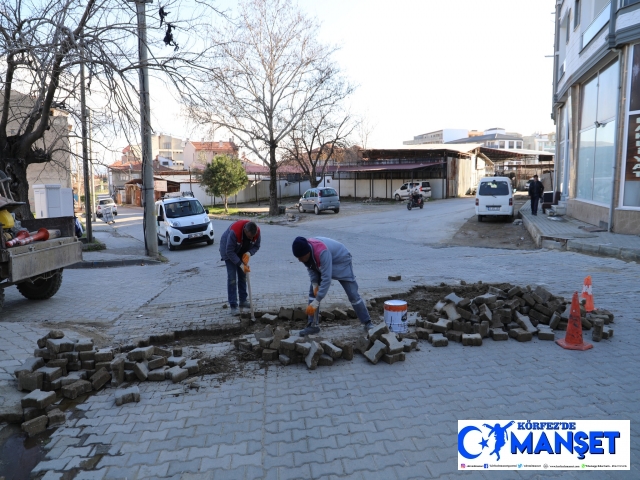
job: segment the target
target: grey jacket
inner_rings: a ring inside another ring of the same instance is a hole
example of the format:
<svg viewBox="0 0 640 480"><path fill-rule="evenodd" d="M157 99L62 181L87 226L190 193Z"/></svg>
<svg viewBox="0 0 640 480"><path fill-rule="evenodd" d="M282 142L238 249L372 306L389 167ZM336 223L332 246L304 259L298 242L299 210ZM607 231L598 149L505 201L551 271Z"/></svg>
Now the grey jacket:
<svg viewBox="0 0 640 480"><path fill-rule="evenodd" d="M311 282L319 284L319 288L316 300L319 302L327 295L332 279L340 281L355 281L352 266L352 256L345 246L339 242L325 237L316 237L307 239L312 249L312 254L310 259L311 267L307 266Z"/></svg>

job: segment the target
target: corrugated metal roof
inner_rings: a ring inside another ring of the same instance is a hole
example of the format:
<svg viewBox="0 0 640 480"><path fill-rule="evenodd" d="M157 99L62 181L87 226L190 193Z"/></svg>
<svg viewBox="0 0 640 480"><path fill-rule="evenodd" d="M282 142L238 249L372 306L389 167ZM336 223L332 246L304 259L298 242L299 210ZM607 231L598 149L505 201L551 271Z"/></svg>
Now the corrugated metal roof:
<svg viewBox="0 0 640 480"><path fill-rule="evenodd" d="M463 144L429 144L411 145L407 145L391 148L368 148L363 151L392 151L415 150L430 151L445 150L454 151L458 153L468 153L483 145L480 143L467 143Z"/></svg>
<svg viewBox="0 0 640 480"><path fill-rule="evenodd" d="M555 153L551 152L534 150L524 149L503 149L487 147L482 147L481 150L486 153L494 152L498 152L501 154L514 154L515 157L522 156L555 156Z"/></svg>
<svg viewBox="0 0 640 480"><path fill-rule="evenodd" d="M362 165L328 166L326 170L328 172L362 172L385 171L412 170L422 169L445 164L445 162L436 162L432 163L408 164L384 164Z"/></svg>
<svg viewBox="0 0 640 480"><path fill-rule="evenodd" d="M477 136L469 137L461 139L453 140L446 144L455 144L470 143L470 141L482 142L492 140L517 140L521 141L524 139L520 136L509 135L496 133L492 134Z"/></svg>

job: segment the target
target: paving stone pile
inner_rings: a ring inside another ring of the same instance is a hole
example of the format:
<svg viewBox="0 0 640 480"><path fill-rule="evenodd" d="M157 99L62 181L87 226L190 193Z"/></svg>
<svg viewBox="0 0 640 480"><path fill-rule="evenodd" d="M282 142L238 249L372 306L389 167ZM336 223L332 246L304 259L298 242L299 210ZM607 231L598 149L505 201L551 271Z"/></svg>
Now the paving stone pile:
<svg viewBox="0 0 640 480"><path fill-rule="evenodd" d="M447 346L450 340L466 346L481 346L484 338L490 337L495 341L505 341L512 338L520 342L531 341L535 334L540 340L555 340L555 330L566 330L569 317L571 302L553 294L540 286L534 288L530 286L522 287L505 284L498 287L491 286L486 294L470 298L461 298L452 292L437 303L432 312L427 315L427 320L416 320L416 333L419 338L428 340L434 347ZM614 319L613 313L600 308L588 313L582 304L580 305L582 330L593 330L592 335L593 342L610 338L614 332L610 325Z"/></svg>
<svg viewBox="0 0 640 480"><path fill-rule="evenodd" d="M268 325L277 325L279 320L294 321L307 321L308 318L305 310L301 308L291 308L281 307L278 312L263 312L255 311L255 317L262 323ZM330 311L320 310L320 316L322 320L343 320L349 318L355 319L357 316L354 309L350 307L344 309L336 308ZM250 314L246 312L241 315L245 318L248 318Z"/></svg>
<svg viewBox="0 0 640 480"><path fill-rule="evenodd" d="M49 426L53 426L64 422L64 414L52 406L60 397L73 400L82 395L99 390L108 384L116 388L125 382L142 381L159 381L170 380L175 384L200 371L200 359L188 359L182 355L182 348L166 349L154 345L139 346L124 353L120 348L96 349L92 339L73 339L65 337L64 331L51 330L47 335L39 339L33 357L29 358L14 371L20 391L31 392L22 399L23 418L22 429L31 436L43 431ZM129 388L116 390L115 397L117 405L140 400L138 386Z"/></svg>
<svg viewBox="0 0 640 480"><path fill-rule="evenodd" d="M417 348L418 340L416 334L397 335L390 332L386 324L382 323L371 329L367 334L360 337L354 342L341 340L325 340L321 334L302 337L292 334L284 328L279 326L273 329L268 325L263 331L238 338L233 341L237 350L245 352L252 352L264 361L278 361L283 365L305 363L308 369L313 370L320 366L330 366L338 359L352 360L355 352L361 352L372 364L377 364L380 359L390 364L405 360L405 353Z"/></svg>

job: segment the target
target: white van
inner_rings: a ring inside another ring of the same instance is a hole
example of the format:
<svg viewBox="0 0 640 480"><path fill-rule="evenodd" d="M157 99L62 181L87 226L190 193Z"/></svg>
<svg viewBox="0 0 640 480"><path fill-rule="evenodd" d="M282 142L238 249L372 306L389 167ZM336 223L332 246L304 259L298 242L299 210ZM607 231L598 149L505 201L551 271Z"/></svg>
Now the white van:
<svg viewBox="0 0 640 480"><path fill-rule="evenodd" d="M209 245L214 244L214 230L207 211L195 197L176 197L164 198L155 203L155 209L157 224L158 245L162 245L163 241L167 243L169 250L175 250L177 246L205 242Z"/></svg>
<svg viewBox="0 0 640 480"><path fill-rule="evenodd" d="M510 220L512 219L514 214L513 197L513 193L511 179L507 177L488 177L480 180L476 193L475 209L478 221L482 221L485 216L503 216Z"/></svg>

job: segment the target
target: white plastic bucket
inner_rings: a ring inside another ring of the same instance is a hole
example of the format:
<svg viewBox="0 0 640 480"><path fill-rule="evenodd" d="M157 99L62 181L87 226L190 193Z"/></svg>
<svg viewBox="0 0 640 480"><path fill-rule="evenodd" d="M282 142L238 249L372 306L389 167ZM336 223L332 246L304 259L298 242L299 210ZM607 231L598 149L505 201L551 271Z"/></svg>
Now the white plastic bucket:
<svg viewBox="0 0 640 480"><path fill-rule="evenodd" d="M384 302L384 320L390 331L396 333L405 333L408 331L407 326L407 302L400 300L389 300Z"/></svg>

